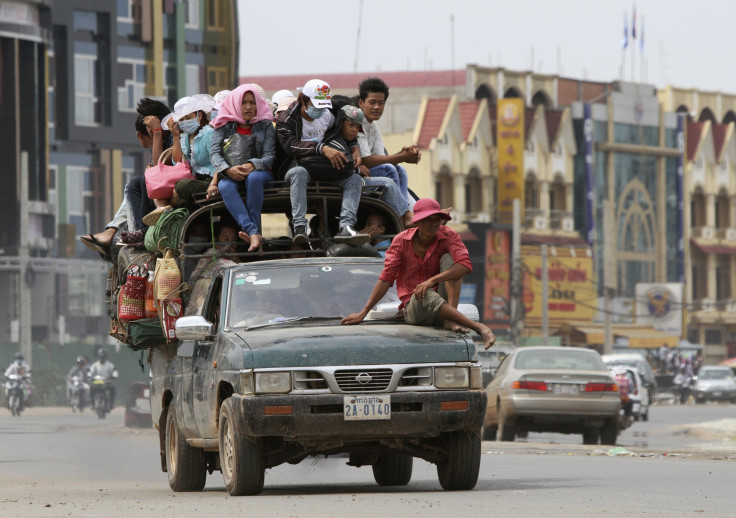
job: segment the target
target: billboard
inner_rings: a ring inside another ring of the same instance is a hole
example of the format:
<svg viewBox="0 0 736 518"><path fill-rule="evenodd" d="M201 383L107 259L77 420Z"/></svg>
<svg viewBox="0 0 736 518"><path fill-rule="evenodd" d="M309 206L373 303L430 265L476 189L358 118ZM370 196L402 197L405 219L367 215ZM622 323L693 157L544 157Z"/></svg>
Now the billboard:
<svg viewBox="0 0 736 518"><path fill-rule="evenodd" d="M482 318L485 323L493 324L495 328L508 329L510 322L510 254L511 246L509 230L487 229L485 238L485 274Z"/></svg>
<svg viewBox="0 0 736 518"><path fill-rule="evenodd" d="M677 283L637 283L635 287L635 307L636 323L650 326L660 331L673 335L682 336L683 332L683 284Z"/></svg>
<svg viewBox="0 0 736 518"><path fill-rule="evenodd" d="M513 199L519 199L521 203L521 213L524 214L524 166L523 162L524 146L524 107L523 100L518 98L498 99L496 128L497 132L498 177L497 184L497 221L501 223L512 223L513 215Z"/></svg>
<svg viewBox="0 0 736 518"><path fill-rule="evenodd" d="M555 255L549 255L547 259L549 288L548 293L548 317L550 322L591 322L595 316L597 300L597 286L593 276L593 260L587 248L573 249L558 247ZM524 274L522 299L525 311L525 320L535 324L542 321L542 259L539 246L523 246L521 253Z"/></svg>

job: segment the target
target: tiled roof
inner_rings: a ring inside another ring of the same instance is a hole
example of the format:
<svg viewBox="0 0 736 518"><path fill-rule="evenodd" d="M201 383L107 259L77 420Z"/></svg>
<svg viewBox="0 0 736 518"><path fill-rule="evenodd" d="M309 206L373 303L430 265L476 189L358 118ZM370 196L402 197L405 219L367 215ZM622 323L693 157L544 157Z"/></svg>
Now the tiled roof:
<svg viewBox="0 0 736 518"><path fill-rule="evenodd" d="M437 136L445 116L450 100L448 97L443 99L429 99L417 144L420 149L427 149L432 139Z"/></svg>
<svg viewBox="0 0 736 518"><path fill-rule="evenodd" d="M293 91L302 86L311 79L318 78L328 82L333 90L354 89L357 95L358 85L364 79L370 77L381 77L390 88L426 87L447 86L464 86L466 81L466 74L464 69L458 70L418 71L342 73L320 73L304 75L244 76L240 77L240 84L250 82L258 84L263 87L267 94L282 89L288 89Z"/></svg>
<svg viewBox="0 0 736 518"><path fill-rule="evenodd" d="M476 117L480 103L480 101L464 101L458 103L458 107L463 138L467 141L469 134Z"/></svg>
<svg viewBox="0 0 736 518"><path fill-rule="evenodd" d="M557 134L562 116L563 112L562 110L550 110L545 110L545 116L548 136L549 140L550 148L554 146Z"/></svg>
<svg viewBox="0 0 736 518"><path fill-rule="evenodd" d="M697 148L700 141L703 128L705 124L704 122L687 122L687 157L688 161L693 160Z"/></svg>
<svg viewBox="0 0 736 518"><path fill-rule="evenodd" d="M723 147L725 143L725 139L728 127L728 124L719 124L715 123L711 125L714 139L715 153L716 160L720 159L720 154Z"/></svg>

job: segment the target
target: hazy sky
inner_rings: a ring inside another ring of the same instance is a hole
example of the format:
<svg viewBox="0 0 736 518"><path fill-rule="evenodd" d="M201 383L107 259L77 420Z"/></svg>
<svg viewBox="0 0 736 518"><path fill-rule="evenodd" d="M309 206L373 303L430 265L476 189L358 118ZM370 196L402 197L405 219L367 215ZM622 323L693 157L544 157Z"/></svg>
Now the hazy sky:
<svg viewBox="0 0 736 518"><path fill-rule="evenodd" d="M662 87L666 85L736 93L736 68L729 58L736 47L736 31L732 28L736 15L736 2L721 0L640 0L636 2L638 37L644 31L644 49L631 39L632 2L612 0L520 0L506 1L484 0L336 0L320 4L288 0L238 0L241 45L240 76L335 73L355 71L356 51L358 72L464 68L467 63L505 67L514 70L529 70L533 59L534 71L602 81L618 80L621 68L624 13L628 16L629 44L625 59L625 80L632 78L632 47L635 47L635 78Z"/></svg>

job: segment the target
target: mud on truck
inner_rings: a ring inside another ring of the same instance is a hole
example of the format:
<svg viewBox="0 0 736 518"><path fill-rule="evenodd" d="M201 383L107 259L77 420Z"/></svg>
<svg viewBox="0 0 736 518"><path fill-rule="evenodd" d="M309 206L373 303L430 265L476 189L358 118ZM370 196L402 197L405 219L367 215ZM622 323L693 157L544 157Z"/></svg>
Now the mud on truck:
<svg viewBox="0 0 736 518"><path fill-rule="evenodd" d="M393 287L360 326L340 326L340 319L362 307L383 267L383 260L373 247L335 244L325 227L305 250L291 251L269 236L259 252L231 252L223 255L241 259L241 263L220 262L204 251L194 235L229 215L221 199L200 200L182 219L168 256L176 259L183 281L173 294L183 307L170 333L168 316L128 321L119 319L119 296L135 266L162 260L163 237L155 254L123 246L115 257L110 276L111 335L146 354L151 374L151 414L160 439L161 466L173 491L201 491L208 475L220 470L230 495L257 495L263 490L265 470L284 463L296 464L310 456L346 455L349 466L370 466L379 486L401 486L410 483L414 456L435 464L440 484L446 490L470 490L476 485L480 463L480 433L487 402L473 336L433 327L409 326L397 314L399 300ZM339 215L342 191L328 185L312 184L308 191L309 212L327 222ZM365 190L359 209L359 225L370 213L381 212L388 222L388 236L403 230L401 221L380 198L380 192ZM288 184L274 184L266 189L263 214L284 214L290 209ZM192 268L202 258L214 268L192 274ZM465 315L478 318L475 306L460 306ZM158 305L170 309L165 298Z"/></svg>

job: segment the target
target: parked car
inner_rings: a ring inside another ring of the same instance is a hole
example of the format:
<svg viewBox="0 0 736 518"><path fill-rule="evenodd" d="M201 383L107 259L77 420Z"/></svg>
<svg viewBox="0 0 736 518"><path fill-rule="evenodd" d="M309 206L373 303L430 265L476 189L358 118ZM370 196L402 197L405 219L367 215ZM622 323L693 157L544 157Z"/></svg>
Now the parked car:
<svg viewBox="0 0 736 518"><path fill-rule="evenodd" d="M497 344L489 350L485 350L482 346L478 346L478 355L481 366L483 383L484 388L488 385L495 375L502 361L513 350L513 346L509 345Z"/></svg>
<svg viewBox="0 0 736 518"><path fill-rule="evenodd" d="M648 362L643 355L636 353L616 353L608 355L603 355L603 361L608 365L616 364L625 365L637 368L644 384L648 392L648 402L650 406L653 401L655 393L658 387L657 383L657 379Z"/></svg>
<svg viewBox="0 0 736 518"><path fill-rule="evenodd" d="M650 399L648 390L637 368L623 364L610 364L608 369L619 369L625 372L630 385L628 397L632 403L632 416L635 421L649 421L649 403Z"/></svg>
<svg viewBox="0 0 736 518"><path fill-rule="evenodd" d="M494 378L486 388L488 400L483 435L484 440L513 441L518 432L555 432L568 434L575 433L583 434L583 444L596 444L600 438L602 444L615 445L618 429L619 412L621 404L617 386L611 374L596 351L582 348L541 346L517 348L504 360Z"/></svg>
<svg viewBox="0 0 736 518"><path fill-rule="evenodd" d="M703 403L707 401L728 400L736 404L736 378L731 368L724 366L705 366L700 369L691 392L695 399L695 403Z"/></svg>

